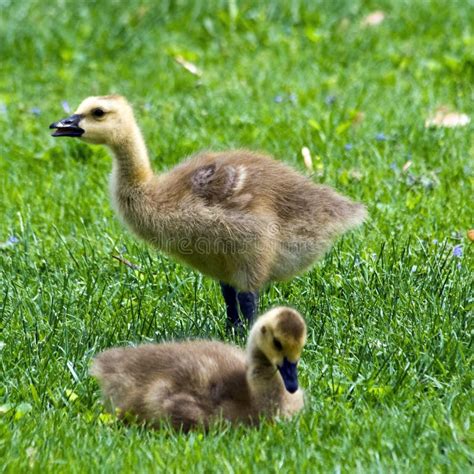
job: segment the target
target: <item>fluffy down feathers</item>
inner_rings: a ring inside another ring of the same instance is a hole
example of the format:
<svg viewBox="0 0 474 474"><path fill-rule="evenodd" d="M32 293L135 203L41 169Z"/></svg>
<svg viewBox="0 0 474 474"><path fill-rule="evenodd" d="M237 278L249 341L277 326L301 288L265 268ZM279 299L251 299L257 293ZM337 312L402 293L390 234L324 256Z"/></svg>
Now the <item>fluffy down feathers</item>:
<svg viewBox="0 0 474 474"><path fill-rule="evenodd" d="M234 346L215 341L204 340L143 345L136 347L110 349L98 355L93 362L91 374L98 379L108 409L124 418L132 418L156 427L165 419L177 428L186 430L199 425L206 427L214 420L222 418L233 422L256 424L263 417L290 416L303 408L303 394L301 390L289 394L278 369L286 357L297 363L304 345L306 329L303 319L296 311L289 308L276 308L258 319L251 331L246 352ZM279 340L281 350L274 347L274 338Z"/></svg>
<svg viewBox="0 0 474 474"><path fill-rule="evenodd" d="M243 150L216 153L204 152L190 158L166 173L157 176L152 172L145 144L131 107L122 96L104 96L85 98L74 114L74 135L87 142L108 145L114 156L111 183L112 201L117 212L126 225L136 234L156 247L204 273L233 286L240 291L256 291L268 281L288 279L304 271L326 252L337 237L362 223L367 215L364 206L354 202L328 187L318 185L281 162L264 155ZM68 119L50 125L63 131L58 136L67 136L70 126L64 127Z"/></svg>

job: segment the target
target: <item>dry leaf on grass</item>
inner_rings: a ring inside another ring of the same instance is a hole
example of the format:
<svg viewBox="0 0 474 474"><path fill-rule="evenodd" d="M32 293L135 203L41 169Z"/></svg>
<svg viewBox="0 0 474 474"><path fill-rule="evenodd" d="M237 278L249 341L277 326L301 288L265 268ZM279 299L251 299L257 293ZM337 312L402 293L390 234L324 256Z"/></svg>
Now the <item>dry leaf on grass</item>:
<svg viewBox="0 0 474 474"><path fill-rule="evenodd" d="M311 155L310 151L308 147L304 146L301 150L301 153L303 157L305 166L311 173L313 170L313 164Z"/></svg>
<svg viewBox="0 0 474 474"><path fill-rule="evenodd" d="M113 258L117 260L121 263L134 270L140 270L140 266L136 264L131 262L125 258L119 255L112 255L112 259Z"/></svg>
<svg viewBox="0 0 474 474"><path fill-rule="evenodd" d="M37 459L38 449L33 445L32 445L27 448L25 453L28 460L28 464L30 468L34 468Z"/></svg>
<svg viewBox="0 0 474 474"><path fill-rule="evenodd" d="M175 61L190 73L199 77L202 75L202 71L193 63L183 58L183 57L179 55L174 57Z"/></svg>
<svg viewBox="0 0 474 474"><path fill-rule="evenodd" d="M365 17L362 21L362 25L365 26L376 26L380 24L384 21L385 17L385 15L383 11L374 11Z"/></svg>
<svg viewBox="0 0 474 474"><path fill-rule="evenodd" d="M474 241L474 229L471 229L467 231L467 236L470 241Z"/></svg>
<svg viewBox="0 0 474 474"><path fill-rule="evenodd" d="M364 177L362 171L356 168L353 168L349 170L349 176L352 180L357 181L361 181L363 178Z"/></svg>
<svg viewBox="0 0 474 474"><path fill-rule="evenodd" d="M364 121L365 117L365 113L361 111L354 111L352 115L351 116L352 124L356 126L361 124Z"/></svg>
<svg viewBox="0 0 474 474"><path fill-rule="evenodd" d="M433 116L426 119L425 124L425 128L437 127L441 127L450 128L466 126L470 123L470 117L466 114L453 111L450 111L447 107L443 106L438 108Z"/></svg>

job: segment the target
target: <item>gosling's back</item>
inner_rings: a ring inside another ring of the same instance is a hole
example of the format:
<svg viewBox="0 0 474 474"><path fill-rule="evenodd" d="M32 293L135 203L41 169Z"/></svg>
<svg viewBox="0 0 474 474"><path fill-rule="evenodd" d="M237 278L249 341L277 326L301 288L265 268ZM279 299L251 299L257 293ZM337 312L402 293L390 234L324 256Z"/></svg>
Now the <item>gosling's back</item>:
<svg viewBox="0 0 474 474"><path fill-rule="evenodd" d="M226 282L242 290L256 290L269 281L289 279L309 267L329 249L335 238L362 222L366 215L365 207L339 194L330 187L315 184L309 179L283 163L267 156L245 150L215 153L203 152L185 161L167 173L160 176L148 188L150 206L146 206L147 199L143 195L139 201L139 211L136 207L126 210L131 202L127 193L117 200L119 211L135 232L207 275ZM123 188L117 188L116 192L124 192Z"/></svg>
<svg viewBox="0 0 474 474"><path fill-rule="evenodd" d="M208 421L219 417L250 422L256 417L256 409L252 404L250 392L246 377L246 368L245 353L236 347L213 341L191 341L187 342L143 345L135 348L113 348L102 353L94 360L91 372L98 380L102 388L105 400L110 410L117 410L122 416L131 413L140 420L149 422L151 425L159 423L159 419L167 418L176 427L186 430L198 424L207 425Z"/></svg>

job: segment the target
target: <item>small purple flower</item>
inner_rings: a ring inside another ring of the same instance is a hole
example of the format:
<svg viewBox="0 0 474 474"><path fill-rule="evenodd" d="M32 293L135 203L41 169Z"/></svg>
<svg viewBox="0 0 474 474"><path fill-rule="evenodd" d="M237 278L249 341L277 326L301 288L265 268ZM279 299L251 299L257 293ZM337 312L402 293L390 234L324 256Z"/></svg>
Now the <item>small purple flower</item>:
<svg viewBox="0 0 474 474"><path fill-rule="evenodd" d="M41 115L41 111L40 108L36 107L34 107L30 109L30 111L33 115L37 116Z"/></svg>
<svg viewBox="0 0 474 474"><path fill-rule="evenodd" d="M336 96L334 95L329 95L327 96L326 96L324 101L326 105L330 106L334 104L336 101Z"/></svg>
<svg viewBox="0 0 474 474"><path fill-rule="evenodd" d="M71 113L71 109L69 103L65 100L64 99L61 103L63 110L67 113Z"/></svg>
<svg viewBox="0 0 474 474"><path fill-rule="evenodd" d="M463 255L463 250L462 245L457 244L459 245L454 246L452 252L454 257L461 258Z"/></svg>
<svg viewBox="0 0 474 474"><path fill-rule="evenodd" d="M417 179L413 174L409 173L407 176L405 181L408 186L413 186L417 183Z"/></svg>
<svg viewBox="0 0 474 474"><path fill-rule="evenodd" d="M433 239L432 242L433 245L437 245L439 243L438 239Z"/></svg>
<svg viewBox="0 0 474 474"><path fill-rule="evenodd" d="M348 143L344 145L344 149L347 151L351 151L353 149L353 145L350 143Z"/></svg>
<svg viewBox="0 0 474 474"><path fill-rule="evenodd" d="M19 239L15 236L11 236L5 241L0 242L0 249L5 249L9 248L13 246L19 242Z"/></svg>
<svg viewBox="0 0 474 474"><path fill-rule="evenodd" d="M289 96L289 101L294 104L298 103L297 102L297 95L295 93L291 93Z"/></svg>
<svg viewBox="0 0 474 474"><path fill-rule="evenodd" d="M426 176L421 176L420 181L421 184L425 189L430 190L434 188L436 183L435 184L434 180Z"/></svg>
<svg viewBox="0 0 474 474"><path fill-rule="evenodd" d="M386 135L383 133L378 133L375 137L376 140L379 141L386 141L387 139Z"/></svg>
<svg viewBox="0 0 474 474"><path fill-rule="evenodd" d="M278 95L274 97L274 102L277 103L282 103L283 101L283 97L280 95Z"/></svg>

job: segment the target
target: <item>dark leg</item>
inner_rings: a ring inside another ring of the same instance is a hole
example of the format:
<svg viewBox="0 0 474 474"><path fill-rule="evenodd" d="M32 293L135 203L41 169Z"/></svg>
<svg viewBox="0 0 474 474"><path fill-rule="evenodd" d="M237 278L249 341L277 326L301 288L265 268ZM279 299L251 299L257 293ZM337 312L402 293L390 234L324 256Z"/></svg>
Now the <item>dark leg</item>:
<svg viewBox="0 0 474 474"><path fill-rule="evenodd" d="M241 292L237 294L241 312L250 327L253 322L256 316L257 312L258 296L258 292Z"/></svg>
<svg viewBox="0 0 474 474"><path fill-rule="evenodd" d="M228 321L229 326L235 328L241 325L241 322L239 318L237 298L237 291L231 286L223 282L220 282L222 295L225 301Z"/></svg>

